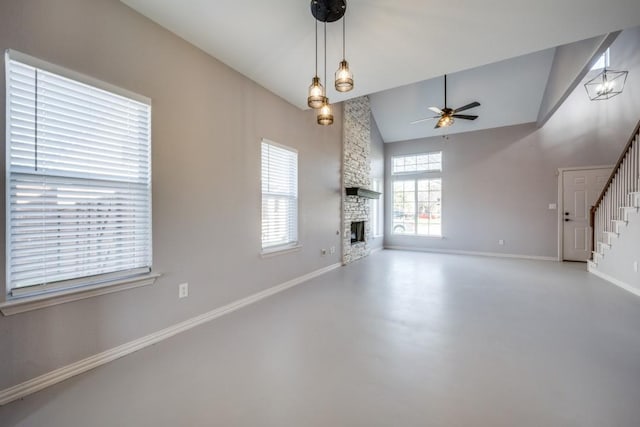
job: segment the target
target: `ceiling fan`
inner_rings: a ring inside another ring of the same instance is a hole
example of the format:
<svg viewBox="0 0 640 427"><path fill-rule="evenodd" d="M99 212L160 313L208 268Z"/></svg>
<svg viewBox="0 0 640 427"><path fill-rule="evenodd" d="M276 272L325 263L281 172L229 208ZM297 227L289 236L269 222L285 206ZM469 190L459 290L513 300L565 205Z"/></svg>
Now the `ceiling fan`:
<svg viewBox="0 0 640 427"><path fill-rule="evenodd" d="M429 107L429 110L439 115L421 119L412 122L409 124L415 124L434 119L439 119L434 128L446 127L451 126L454 122L454 118L469 120L474 120L479 117L476 115L469 115L459 114L457 113L482 105L476 101L456 109L447 108L447 77L445 73L444 78L444 108L441 109L436 107Z"/></svg>

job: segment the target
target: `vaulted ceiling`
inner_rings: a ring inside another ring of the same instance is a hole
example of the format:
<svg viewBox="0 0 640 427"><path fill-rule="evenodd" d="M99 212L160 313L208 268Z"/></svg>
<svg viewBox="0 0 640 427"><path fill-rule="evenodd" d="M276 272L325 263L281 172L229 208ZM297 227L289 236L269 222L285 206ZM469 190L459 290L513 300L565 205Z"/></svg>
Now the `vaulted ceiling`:
<svg viewBox="0 0 640 427"><path fill-rule="evenodd" d="M462 0L439 1L431 0L346 0L347 58L354 73L355 90L339 95L331 86L328 95L332 103L350 98L398 88L412 96L403 100L390 92L383 95L390 103L383 109L377 101L376 120L380 122L397 120L403 123L427 115L426 107L441 104L442 90L434 79L446 73L451 75L451 102L457 104L478 98L485 109L475 126L493 126L504 118L505 99L489 99L497 93L483 92L482 84L489 76L481 66L533 53L531 65L542 74L528 81L537 89L548 68L550 54L539 51L617 30L640 25L640 0L494 0L490 1ZM314 21L308 0L240 0L229 2L206 0L121 0L126 4L160 24L296 106L306 108L306 92L314 73ZM340 22L327 24L327 77L330 82L341 58L342 26ZM467 83L456 86L454 73L475 68L482 74L464 79ZM488 113L494 108L503 113L490 118ZM408 111L401 118L392 106ZM395 130L384 138L400 138ZM456 91L470 96L456 99ZM494 64L494 71L500 72L500 64ZM470 84L478 90L470 93Z"/></svg>

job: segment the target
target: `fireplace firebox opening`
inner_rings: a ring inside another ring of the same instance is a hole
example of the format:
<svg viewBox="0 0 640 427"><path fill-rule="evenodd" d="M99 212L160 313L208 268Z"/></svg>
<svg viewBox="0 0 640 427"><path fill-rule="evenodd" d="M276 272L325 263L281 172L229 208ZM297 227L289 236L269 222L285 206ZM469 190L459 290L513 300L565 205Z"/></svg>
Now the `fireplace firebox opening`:
<svg viewBox="0 0 640 427"><path fill-rule="evenodd" d="M361 242L365 242L365 222L363 221L351 222L351 245Z"/></svg>

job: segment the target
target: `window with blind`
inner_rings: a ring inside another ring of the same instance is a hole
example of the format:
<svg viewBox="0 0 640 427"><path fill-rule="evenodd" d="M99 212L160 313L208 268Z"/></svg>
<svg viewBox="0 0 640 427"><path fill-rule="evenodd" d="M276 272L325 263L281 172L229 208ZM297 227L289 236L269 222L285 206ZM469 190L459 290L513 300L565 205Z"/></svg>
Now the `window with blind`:
<svg viewBox="0 0 640 427"><path fill-rule="evenodd" d="M298 158L297 151L263 139L261 146L262 225L262 249L266 251L276 250L296 246L298 242L298 195L297 180Z"/></svg>
<svg viewBox="0 0 640 427"><path fill-rule="evenodd" d="M150 272L152 262L151 241L151 191L150 132L151 111L150 100L14 51L7 51L5 57L7 109L6 113L7 143L6 171L7 231L7 285L12 297L88 285L97 285Z"/></svg>

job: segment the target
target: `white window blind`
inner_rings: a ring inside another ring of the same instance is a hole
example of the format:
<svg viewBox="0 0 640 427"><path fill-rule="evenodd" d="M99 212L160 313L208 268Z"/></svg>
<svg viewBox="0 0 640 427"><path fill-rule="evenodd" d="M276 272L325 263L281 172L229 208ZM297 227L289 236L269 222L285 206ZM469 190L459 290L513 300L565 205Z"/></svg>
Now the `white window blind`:
<svg viewBox="0 0 640 427"><path fill-rule="evenodd" d="M297 152L293 150L271 142L263 140L262 145L262 168L261 172L262 180L262 249L273 248L280 246L296 245L298 237L297 232L298 202L297 179Z"/></svg>
<svg viewBox="0 0 640 427"><path fill-rule="evenodd" d="M5 56L7 92L7 283L13 296L22 294L96 283L150 271L151 265L151 221L150 104L49 71L61 69L20 54L8 52Z"/></svg>

